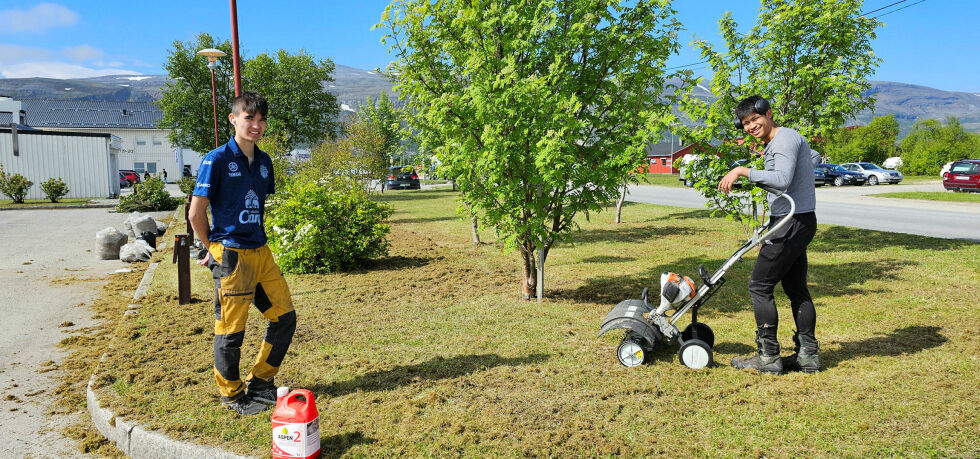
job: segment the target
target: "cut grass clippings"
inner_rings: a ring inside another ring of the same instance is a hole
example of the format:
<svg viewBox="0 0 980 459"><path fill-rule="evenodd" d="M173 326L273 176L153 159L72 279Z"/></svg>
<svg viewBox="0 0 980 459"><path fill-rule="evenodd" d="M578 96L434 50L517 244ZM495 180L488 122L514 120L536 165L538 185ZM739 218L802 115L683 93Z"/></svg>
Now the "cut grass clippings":
<svg viewBox="0 0 980 459"><path fill-rule="evenodd" d="M276 383L310 389L317 395L323 456L594 456L598 455L748 457L978 456L980 349L978 243L821 225L809 252L809 282L818 313L817 331L825 371L817 374L764 375L729 368L730 358L754 352L754 320L746 286L755 254L729 271L726 284L699 315L716 333L715 366L696 372L678 363L676 347L658 347L649 366L623 368L614 357L621 332L595 338L601 319L620 300L638 297L643 286L657 289L661 271L670 270L695 277L698 263L715 270L744 240L741 226L703 211L636 203L624 209L624 224L611 224L612 211L580 219L583 231L551 251L546 269L546 302L519 301L519 264L516 252L503 252L488 231L482 237L491 244L472 246L469 222L456 214L458 194L446 189L387 193L377 198L393 205L390 256L361 271L287 277L298 314L298 328ZM193 303L177 305L175 265L161 263L138 317L123 321L98 378L101 401L115 411L170 436L264 457L270 452L270 411L247 418L220 406L212 369L213 298L210 271L193 266ZM242 351L242 376L248 373L266 322L252 310ZM786 298L779 289L780 337L786 355L791 353L792 320Z"/></svg>
<svg viewBox="0 0 980 459"><path fill-rule="evenodd" d="M956 202L973 202L980 203L980 193L954 192L893 192L889 193L870 194L867 196L878 197L922 200Z"/></svg>

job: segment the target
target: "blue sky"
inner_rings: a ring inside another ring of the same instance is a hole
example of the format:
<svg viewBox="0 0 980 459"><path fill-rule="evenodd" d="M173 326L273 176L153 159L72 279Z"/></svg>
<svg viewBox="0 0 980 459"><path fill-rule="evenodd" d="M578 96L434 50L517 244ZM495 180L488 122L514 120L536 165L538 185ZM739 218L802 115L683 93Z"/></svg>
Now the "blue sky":
<svg viewBox="0 0 980 459"><path fill-rule="evenodd" d="M230 22L227 1L175 0L164 2L137 2L117 0L35 2L33 0L0 3L0 78L43 76L59 78L78 78L109 74L159 74L173 40L188 41L202 31L223 38L230 38ZM875 53L884 60L873 79L919 84L945 90L980 93L980 10L976 0L910 0L876 14L911 5L907 8L879 18L886 22L874 43ZM244 54L250 56L283 48L293 52L303 48L318 57L330 57L335 63L365 69L385 66L389 61L386 48L380 44L381 30L370 30L389 1L368 0L352 1L294 1L284 2L238 0L240 39ZM751 28L759 3L752 0L674 0L674 6L686 29L681 36L684 49L669 65L684 65L700 61L698 54L688 46L693 35L718 42L717 19L726 11L731 10L743 31ZM865 0L865 12L882 7L898 0ZM706 73L704 66L694 67L696 73Z"/></svg>

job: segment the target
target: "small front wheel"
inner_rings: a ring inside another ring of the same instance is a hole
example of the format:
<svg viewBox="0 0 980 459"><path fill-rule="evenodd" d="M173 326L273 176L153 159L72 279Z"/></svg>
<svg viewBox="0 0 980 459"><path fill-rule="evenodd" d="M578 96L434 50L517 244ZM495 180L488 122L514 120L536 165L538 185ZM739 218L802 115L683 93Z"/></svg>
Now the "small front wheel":
<svg viewBox="0 0 980 459"><path fill-rule="evenodd" d="M684 342L695 339L705 342L709 347L713 347L715 340L714 334L711 328L707 324L699 322L693 322L684 329L681 335ZM696 329L697 337L694 336Z"/></svg>
<svg viewBox="0 0 980 459"><path fill-rule="evenodd" d="M678 352L680 362L691 369L702 369L708 367L713 363L713 354L711 346L701 340L693 339L684 343L680 348Z"/></svg>
<svg viewBox="0 0 980 459"><path fill-rule="evenodd" d="M652 350L649 345L646 345L646 340L640 335L634 332L629 332L624 338L617 348L617 357L620 363L625 366L630 368L642 365L646 360L649 351Z"/></svg>
<svg viewBox="0 0 980 459"><path fill-rule="evenodd" d="M839 176L833 180L833 185L839 187L843 185L844 184L844 180L843 177Z"/></svg>
<svg viewBox="0 0 980 459"><path fill-rule="evenodd" d="M878 183L878 177L874 175L872 175L868 177L868 182L867 180L868 185L873 186L877 185Z"/></svg>

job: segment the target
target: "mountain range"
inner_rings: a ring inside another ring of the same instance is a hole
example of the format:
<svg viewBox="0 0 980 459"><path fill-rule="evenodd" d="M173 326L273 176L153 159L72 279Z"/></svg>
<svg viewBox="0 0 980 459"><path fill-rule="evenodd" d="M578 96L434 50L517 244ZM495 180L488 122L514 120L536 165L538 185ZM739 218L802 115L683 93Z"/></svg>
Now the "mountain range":
<svg viewBox="0 0 980 459"><path fill-rule="evenodd" d="M946 91L919 85L886 81L871 81L872 87L869 92L877 99L874 112L868 111L861 113L847 124L866 124L875 116L895 115L901 128L900 137L904 137L916 120L933 118L942 119L951 116L956 117L967 130L980 133L980 94ZM116 75L81 79L22 78L0 79L0 94L18 99L66 99L145 102L159 100L168 78L164 75ZM377 72L337 65L333 76L335 81L324 83L324 89L336 95L340 103L355 108L366 101L368 97L376 98L383 92L394 95L393 82ZM710 93L702 86L703 96L710 97Z"/></svg>

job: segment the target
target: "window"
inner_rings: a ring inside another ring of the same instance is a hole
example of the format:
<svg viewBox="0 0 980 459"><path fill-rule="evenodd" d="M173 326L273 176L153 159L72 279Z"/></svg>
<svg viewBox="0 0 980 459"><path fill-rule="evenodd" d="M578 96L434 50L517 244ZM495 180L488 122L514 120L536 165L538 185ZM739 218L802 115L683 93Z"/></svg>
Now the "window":
<svg viewBox="0 0 980 459"><path fill-rule="evenodd" d="M148 162L147 164L146 162L146 171L150 173L151 174L156 174L157 170L157 163L152 163Z"/></svg>
<svg viewBox="0 0 980 459"><path fill-rule="evenodd" d="M136 138L135 142L137 146L144 146L147 144L147 140L145 136L136 136Z"/></svg>
<svg viewBox="0 0 980 459"><path fill-rule="evenodd" d="M666 166L666 158L661 158L661 164L662 166Z"/></svg>
<svg viewBox="0 0 980 459"><path fill-rule="evenodd" d="M138 174L142 174L145 170L145 163L141 162L134 162L134 171L138 173Z"/></svg>
<svg viewBox="0 0 980 459"><path fill-rule="evenodd" d="M154 146L158 146L163 145L163 141L162 137L157 136L153 136L152 139L152 143Z"/></svg>

